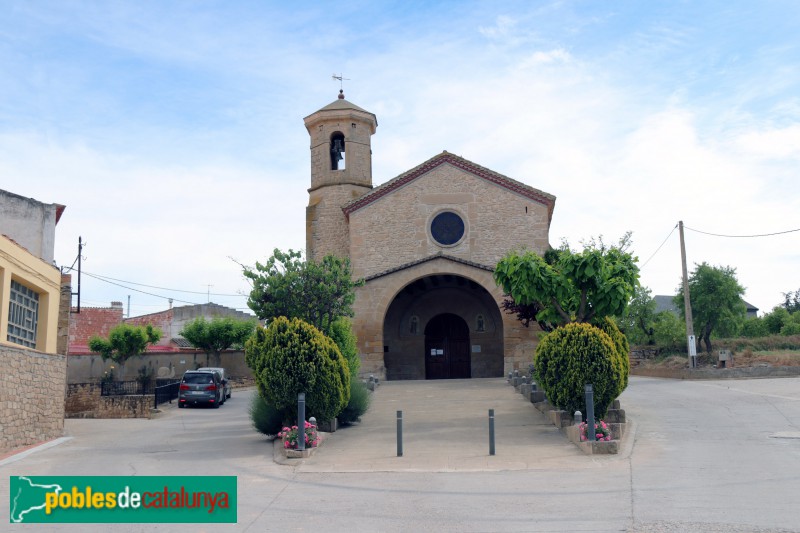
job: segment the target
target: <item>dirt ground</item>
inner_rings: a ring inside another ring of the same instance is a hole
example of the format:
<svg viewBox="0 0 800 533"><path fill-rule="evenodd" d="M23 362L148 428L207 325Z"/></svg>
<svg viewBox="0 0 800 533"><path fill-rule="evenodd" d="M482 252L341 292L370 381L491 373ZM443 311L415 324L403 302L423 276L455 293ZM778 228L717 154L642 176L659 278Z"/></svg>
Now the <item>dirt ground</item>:
<svg viewBox="0 0 800 533"><path fill-rule="evenodd" d="M738 367L779 366L800 366L800 351L792 350L754 351L747 349L733 354L733 363L727 366ZM644 361L639 364L639 368L657 368L678 369L688 367L687 355L677 354ZM703 352L698 355L698 367L715 367L718 363L716 352L713 356Z"/></svg>

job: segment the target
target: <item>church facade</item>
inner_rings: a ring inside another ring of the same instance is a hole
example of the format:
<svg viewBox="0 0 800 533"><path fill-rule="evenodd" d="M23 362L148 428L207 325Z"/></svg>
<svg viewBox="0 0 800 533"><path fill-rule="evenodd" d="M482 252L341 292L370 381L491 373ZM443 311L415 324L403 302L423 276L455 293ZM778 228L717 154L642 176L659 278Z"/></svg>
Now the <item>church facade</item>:
<svg viewBox="0 0 800 533"><path fill-rule="evenodd" d="M453 379L503 376L512 369L526 369L532 358L540 329L533 324L527 329L512 315L502 311L503 292L492 279L495 264L512 249L527 248L541 254L549 248L548 236L556 197L445 151L375 188L372 183L371 138L378 126L375 115L345 100L341 91L338 99L305 118L311 149L311 184L306 215L306 257L318 261L327 254L350 258L355 277L366 280L356 291L353 322L362 362L361 372L386 379Z"/></svg>

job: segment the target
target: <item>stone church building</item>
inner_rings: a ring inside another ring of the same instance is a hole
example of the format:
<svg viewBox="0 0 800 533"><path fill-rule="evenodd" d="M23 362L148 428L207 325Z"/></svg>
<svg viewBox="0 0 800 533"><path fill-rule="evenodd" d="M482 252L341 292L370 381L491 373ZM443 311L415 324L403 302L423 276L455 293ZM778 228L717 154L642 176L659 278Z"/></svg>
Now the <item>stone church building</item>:
<svg viewBox="0 0 800 533"><path fill-rule="evenodd" d="M365 284L356 290L354 329L358 339L363 373L391 380L499 377L514 369L528 369L540 330L534 325L526 329L514 316L502 311L503 291L493 281L494 266L509 250L525 247L541 254L550 247L548 237L556 197L445 151L377 187L373 187L371 137L377 129L377 116L346 100L341 90L338 99L303 119L310 137L311 181L306 218L307 257L318 261L327 254L350 258L355 278L364 278Z"/></svg>

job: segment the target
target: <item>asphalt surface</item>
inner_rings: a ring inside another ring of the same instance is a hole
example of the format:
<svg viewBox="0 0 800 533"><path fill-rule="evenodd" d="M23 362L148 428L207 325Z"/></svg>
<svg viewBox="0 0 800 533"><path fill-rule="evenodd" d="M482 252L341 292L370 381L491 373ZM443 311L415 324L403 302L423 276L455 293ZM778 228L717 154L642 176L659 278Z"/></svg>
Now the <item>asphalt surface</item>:
<svg viewBox="0 0 800 533"><path fill-rule="evenodd" d="M523 398L501 379L383 383L373 398L373 405L360 424L331 433L312 458L285 461L268 439L251 429L247 409L252 391L237 391L220 409L167 409L154 420L66 420L68 439L0 460L0 502L9 502L9 475L235 475L238 479L238 524L205 525L14 525L0 512L0 530L73 531L251 531L619 531L627 532L718 531L800 531L800 378L729 381L680 381L633 377L621 403L633 423L618 456L586 456L560 434ZM496 456L489 456L487 409L496 409ZM396 410L404 411L404 455L396 457Z"/></svg>

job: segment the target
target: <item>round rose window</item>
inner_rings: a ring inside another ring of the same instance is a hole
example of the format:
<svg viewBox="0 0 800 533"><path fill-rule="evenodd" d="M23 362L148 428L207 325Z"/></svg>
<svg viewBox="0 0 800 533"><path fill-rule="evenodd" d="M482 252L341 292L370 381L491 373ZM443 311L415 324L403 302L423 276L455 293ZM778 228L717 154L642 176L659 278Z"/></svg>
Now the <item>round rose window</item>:
<svg viewBox="0 0 800 533"><path fill-rule="evenodd" d="M455 244L460 241L464 234L465 228L464 222L458 214L449 211L438 214L433 220L431 224L431 234L435 241L440 244L446 246Z"/></svg>

